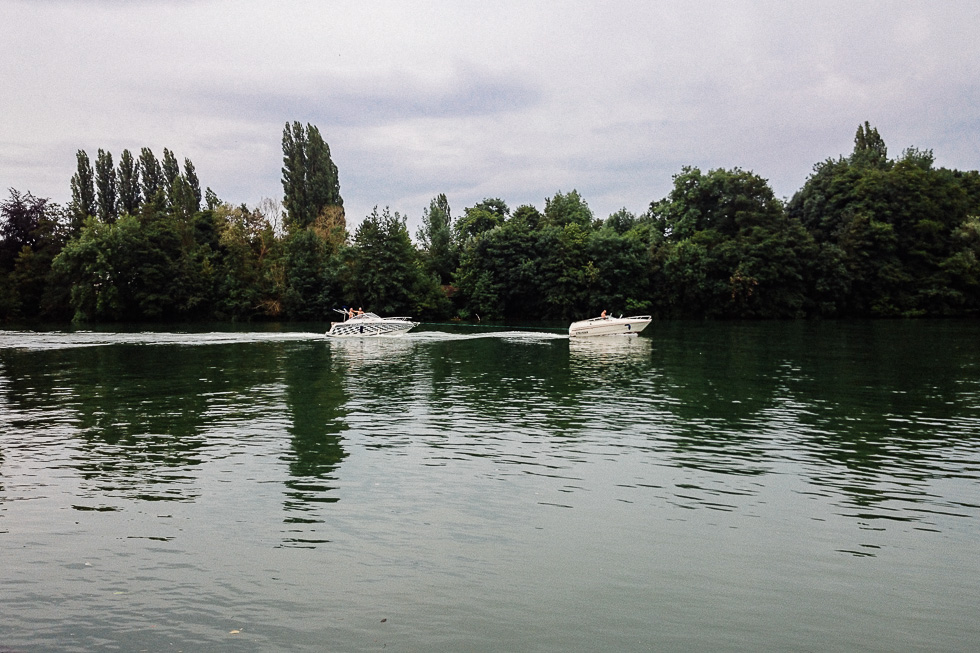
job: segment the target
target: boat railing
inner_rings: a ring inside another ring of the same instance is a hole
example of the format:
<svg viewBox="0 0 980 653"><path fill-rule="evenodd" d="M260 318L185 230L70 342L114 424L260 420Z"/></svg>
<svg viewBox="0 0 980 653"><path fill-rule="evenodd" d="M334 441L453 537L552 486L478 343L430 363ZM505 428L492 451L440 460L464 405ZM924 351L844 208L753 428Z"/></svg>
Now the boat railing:
<svg viewBox="0 0 980 653"><path fill-rule="evenodd" d="M599 316L591 318L588 318L588 321L600 321L620 319L652 320L652 316L648 315L628 316L624 318L623 313L618 316L613 315Z"/></svg>
<svg viewBox="0 0 980 653"><path fill-rule="evenodd" d="M388 317L382 318L376 314L371 312L355 311L351 315L351 311L347 309L336 309L335 307L334 311L344 316L344 321L347 321L351 319L371 319L389 321L405 321L409 322L413 320L410 316L399 317Z"/></svg>

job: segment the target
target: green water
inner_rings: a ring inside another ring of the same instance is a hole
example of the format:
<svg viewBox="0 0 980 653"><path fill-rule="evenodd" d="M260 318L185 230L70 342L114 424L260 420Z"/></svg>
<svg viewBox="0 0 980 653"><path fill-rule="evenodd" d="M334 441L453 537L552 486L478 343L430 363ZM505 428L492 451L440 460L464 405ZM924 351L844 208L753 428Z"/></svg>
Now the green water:
<svg viewBox="0 0 980 653"><path fill-rule="evenodd" d="M0 651L939 651L975 651L980 636L980 323L915 321L860 323L654 323L643 337L576 341L548 332L455 332L442 326L391 339L328 341L318 332L0 332Z"/></svg>

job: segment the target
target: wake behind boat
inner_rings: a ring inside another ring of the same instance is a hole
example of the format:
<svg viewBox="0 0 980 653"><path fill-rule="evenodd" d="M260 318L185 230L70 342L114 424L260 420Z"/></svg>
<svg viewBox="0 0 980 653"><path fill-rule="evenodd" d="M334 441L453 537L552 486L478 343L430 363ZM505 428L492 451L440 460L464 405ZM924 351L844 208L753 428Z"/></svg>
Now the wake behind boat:
<svg viewBox="0 0 980 653"><path fill-rule="evenodd" d="M583 337L617 335L634 335L642 331L653 320L651 315L624 317L603 316L592 318L572 323L569 328L569 337Z"/></svg>
<svg viewBox="0 0 980 653"><path fill-rule="evenodd" d="M381 317L376 314L368 312L356 313L335 309L346 317L343 322L332 322L330 330L326 332L326 336L333 337L361 337L384 336L398 336L403 335L419 324L408 317Z"/></svg>

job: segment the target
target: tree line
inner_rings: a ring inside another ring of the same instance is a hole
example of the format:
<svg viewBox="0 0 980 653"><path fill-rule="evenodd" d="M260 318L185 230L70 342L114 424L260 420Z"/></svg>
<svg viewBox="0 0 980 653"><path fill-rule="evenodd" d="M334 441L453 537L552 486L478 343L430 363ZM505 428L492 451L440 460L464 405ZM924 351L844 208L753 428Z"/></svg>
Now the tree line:
<svg viewBox="0 0 980 653"><path fill-rule="evenodd" d="M136 156L124 149L115 165L111 153L99 149L94 166L85 151L77 152L77 171L70 181L72 201L65 207L14 189L0 206L0 320L9 321L326 320L342 305L427 319L577 319L601 312L647 313L664 318L786 318L980 316L980 174L934 167L933 152L910 148L890 159L883 138L868 122L858 127L852 154L818 163L802 188L787 202L777 199L765 178L738 168L706 171L687 166L674 176L671 192L638 215L624 208L600 220L577 191L558 192L540 208L526 204L512 209L500 198L488 198L454 216L444 193L432 198L413 240L405 216L387 208L371 211L351 234L347 229L337 168L317 127L293 122L283 129L282 201L264 200L257 208L223 202L208 188L203 194L193 163L165 149L159 161L148 147Z"/></svg>

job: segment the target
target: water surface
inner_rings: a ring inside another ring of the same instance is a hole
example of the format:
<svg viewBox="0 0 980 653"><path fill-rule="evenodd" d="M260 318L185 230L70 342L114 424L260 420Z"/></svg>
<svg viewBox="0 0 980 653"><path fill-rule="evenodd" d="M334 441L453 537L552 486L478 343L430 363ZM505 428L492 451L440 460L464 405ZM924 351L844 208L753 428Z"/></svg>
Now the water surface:
<svg viewBox="0 0 980 653"><path fill-rule="evenodd" d="M316 332L0 332L0 649L39 651L139 650L322 651L864 650L975 650L980 633L980 325L972 322L654 323L643 337L572 341L558 333L424 328L401 338L337 341Z"/></svg>

